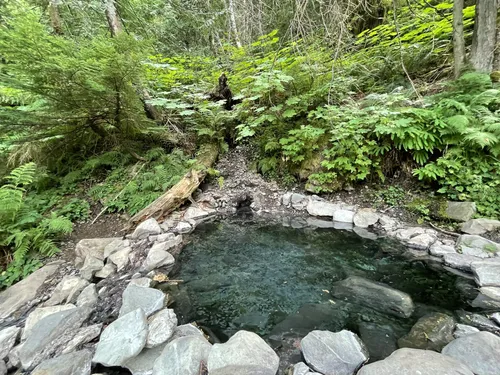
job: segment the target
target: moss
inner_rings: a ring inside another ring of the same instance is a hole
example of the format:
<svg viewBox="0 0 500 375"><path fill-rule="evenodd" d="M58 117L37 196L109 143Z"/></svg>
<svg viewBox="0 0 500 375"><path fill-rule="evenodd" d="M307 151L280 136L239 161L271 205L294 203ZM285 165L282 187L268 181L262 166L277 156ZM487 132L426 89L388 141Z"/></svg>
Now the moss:
<svg viewBox="0 0 500 375"><path fill-rule="evenodd" d="M494 83L496 83L500 82L500 71L495 71L490 74L491 81Z"/></svg>

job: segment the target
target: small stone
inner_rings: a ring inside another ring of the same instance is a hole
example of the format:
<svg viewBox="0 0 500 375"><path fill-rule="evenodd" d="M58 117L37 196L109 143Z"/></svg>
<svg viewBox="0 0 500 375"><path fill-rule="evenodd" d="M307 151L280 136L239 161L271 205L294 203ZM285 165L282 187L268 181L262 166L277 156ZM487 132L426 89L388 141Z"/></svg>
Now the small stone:
<svg viewBox="0 0 500 375"><path fill-rule="evenodd" d="M113 263L109 262L101 269L102 270L96 272L95 275L95 277L99 278L104 279L116 273L116 267Z"/></svg>
<svg viewBox="0 0 500 375"><path fill-rule="evenodd" d="M447 201L446 204L445 217L449 219L461 222L465 222L469 220L474 216L477 211L476 206L474 202L459 202Z"/></svg>
<svg viewBox="0 0 500 375"><path fill-rule="evenodd" d="M334 212L333 217L333 221L345 223L353 223L354 215L354 211L345 210L343 209L339 209Z"/></svg>
<svg viewBox="0 0 500 375"><path fill-rule="evenodd" d="M432 350L440 352L442 348L454 339L453 334L455 326L455 322L453 318L445 314L439 313L432 313L419 319L408 334L398 340L398 344L400 348L407 347L419 349Z"/></svg>
<svg viewBox="0 0 500 375"><path fill-rule="evenodd" d="M130 246L130 241L128 240L116 239L107 245L104 249L103 253L104 259L108 258L111 255L118 251Z"/></svg>
<svg viewBox="0 0 500 375"><path fill-rule="evenodd" d="M149 331L147 340L146 347L151 348L155 347L164 343L168 341L172 336L177 325L177 318L174 310L170 309L165 309L158 312L149 318Z"/></svg>
<svg viewBox="0 0 500 375"><path fill-rule="evenodd" d="M92 360L93 363L99 363L107 367L114 366L121 366L126 363L129 359L133 358L138 355L145 346L148 333L148 324L143 310L139 308L126 314L122 315L108 326L102 333L99 341L97 345L95 354Z"/></svg>
<svg viewBox="0 0 500 375"><path fill-rule="evenodd" d="M91 364L92 352L89 350L84 350L76 352L65 354L55 358L49 359L43 362L35 368L31 375L90 375L91 371Z"/></svg>
<svg viewBox="0 0 500 375"><path fill-rule="evenodd" d="M146 277L139 277L141 278L132 279L129 284L138 286L143 287L150 287L152 282L152 281L150 278Z"/></svg>
<svg viewBox="0 0 500 375"><path fill-rule="evenodd" d="M88 255L85 259L83 266L80 270L80 273L82 277L83 278L90 281L94 276L96 272L101 270L104 266L104 262L100 259L90 255Z"/></svg>
<svg viewBox="0 0 500 375"><path fill-rule="evenodd" d="M160 243L161 242L165 242L173 239L176 238L175 234L173 233L164 233L157 236L156 242ZM182 236L178 236L176 237L180 237L181 243L182 241Z"/></svg>
<svg viewBox="0 0 500 375"><path fill-rule="evenodd" d="M176 232L179 233L183 234L184 233L188 233L192 231L192 227L190 223L184 221L180 221L177 225L175 229Z"/></svg>
<svg viewBox="0 0 500 375"><path fill-rule="evenodd" d="M456 327L453 335L454 335L455 338L457 338L472 334L479 332L479 329L476 328L472 326L461 324L456 324Z"/></svg>
<svg viewBox="0 0 500 375"><path fill-rule="evenodd" d="M142 269L143 271L148 272L161 267L174 265L176 259L165 249L168 249L168 242L164 242L155 244L149 251L146 259L143 264Z"/></svg>
<svg viewBox="0 0 500 375"><path fill-rule="evenodd" d="M10 351L14 346L18 336L21 328L13 326L14 327L9 327L4 329L0 331L0 360L5 359L8 355Z"/></svg>
<svg viewBox="0 0 500 375"><path fill-rule="evenodd" d="M288 207L291 203L291 199L292 193L288 192L284 194L283 195L281 199L281 204L286 207Z"/></svg>
<svg viewBox="0 0 500 375"><path fill-rule="evenodd" d="M164 307L165 294L157 289L142 287L135 285L131 285L129 284L123 293L122 300L122 304L119 315L121 317L141 307L147 317Z"/></svg>
<svg viewBox="0 0 500 375"><path fill-rule="evenodd" d="M461 226L461 231L468 234L475 235L479 235L494 231L500 227L500 221L498 220L480 218L478 219L473 219L466 222Z"/></svg>
<svg viewBox="0 0 500 375"><path fill-rule="evenodd" d="M329 202L313 200L310 200L307 205L307 210L310 215L314 216L329 217L331 218L335 212L340 209L340 205L331 203Z"/></svg>
<svg viewBox="0 0 500 375"><path fill-rule="evenodd" d="M132 247L126 247L116 252L109 256L109 261L110 261L116 265L117 269L118 272L124 269L129 262L129 255L132 251Z"/></svg>
<svg viewBox="0 0 500 375"><path fill-rule="evenodd" d="M21 338L22 342L28 337L33 327L42 319L49 315L63 311L73 309L77 307L72 304L65 304L67 305L62 305L36 308L34 311L29 314L26 320L24 329Z"/></svg>
<svg viewBox="0 0 500 375"><path fill-rule="evenodd" d="M90 284L81 292L75 304L79 307L86 305L90 306L94 306L97 302L98 300L98 296L95 284Z"/></svg>
<svg viewBox="0 0 500 375"><path fill-rule="evenodd" d="M376 224L379 220L379 215L372 209L365 208L357 211L353 218L353 222L356 227L367 228Z"/></svg>
<svg viewBox="0 0 500 375"><path fill-rule="evenodd" d="M52 306L67 303L74 303L82 290L89 285L89 282L79 277L75 276L64 276L60 283L59 282L54 290L50 299L43 304L46 306Z"/></svg>
<svg viewBox="0 0 500 375"><path fill-rule="evenodd" d="M153 218L149 218L137 226L137 227L130 238L137 239L145 239L149 237L151 235L157 235L162 233L161 228L157 221Z"/></svg>

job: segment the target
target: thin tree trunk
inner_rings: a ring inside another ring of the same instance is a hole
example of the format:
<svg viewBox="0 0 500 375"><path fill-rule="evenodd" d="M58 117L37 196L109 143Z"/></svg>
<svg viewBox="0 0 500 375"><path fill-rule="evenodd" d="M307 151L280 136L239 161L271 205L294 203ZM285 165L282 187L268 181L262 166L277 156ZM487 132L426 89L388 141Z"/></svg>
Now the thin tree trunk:
<svg viewBox="0 0 500 375"><path fill-rule="evenodd" d="M470 61L474 69L480 72L490 73L493 68L494 52L496 44L496 20L497 16L498 0L477 0L473 39L472 44Z"/></svg>
<svg viewBox="0 0 500 375"><path fill-rule="evenodd" d="M497 12L497 19L496 44L494 58L493 67L493 71L500 72L500 16L498 13L500 13L500 0L498 4L497 3L498 8Z"/></svg>
<svg viewBox="0 0 500 375"><path fill-rule="evenodd" d="M465 63L466 59L465 42L464 37L463 16L464 0L454 0L453 17L453 40L454 62L454 72L455 78L459 77Z"/></svg>
<svg viewBox="0 0 500 375"><path fill-rule="evenodd" d="M119 18L118 13L116 8L116 4L115 0L105 0L105 12L108 23L112 37L114 37L120 33L123 29L121 22Z"/></svg>
<svg viewBox="0 0 500 375"><path fill-rule="evenodd" d="M234 4L234 0L228 0L229 4L229 5L230 27L236 43L237 47L241 48L242 46L239 36L237 27L235 11Z"/></svg>
<svg viewBox="0 0 500 375"><path fill-rule="evenodd" d="M55 34L60 35L64 34L63 33L62 21L60 15L58 5L59 7L60 1L61 0L49 0L48 13L49 11L50 22L53 30Z"/></svg>

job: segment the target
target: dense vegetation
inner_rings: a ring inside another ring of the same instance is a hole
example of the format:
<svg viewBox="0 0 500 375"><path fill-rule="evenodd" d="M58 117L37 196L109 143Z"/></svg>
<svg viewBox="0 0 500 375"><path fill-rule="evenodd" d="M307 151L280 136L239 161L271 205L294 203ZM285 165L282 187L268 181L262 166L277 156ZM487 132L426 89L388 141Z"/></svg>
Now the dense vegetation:
<svg viewBox="0 0 500 375"><path fill-rule="evenodd" d="M259 0L235 2L133 0L77 2L73 0L13 0L0 6L0 176L5 176L0 191L0 241L6 269L0 280L6 286L39 267L41 257L54 255L58 238L71 231L71 222L86 221L103 208L110 212L137 213L177 182L194 163L195 152L202 143L217 144L222 153L237 144L246 144L255 151L255 169L269 178L277 178L286 185L302 184L313 193L332 193L351 185L374 184L383 186L387 180L416 181L426 195L444 199L476 201L480 216L500 217L500 181L496 173L500 166L500 94L496 60L487 72L473 64L482 30L474 1L464 3L462 40L471 56L471 65L458 65L452 0L411 1L364 0L306 1L300 10L294 1ZM209 99L222 72L226 72L236 105L230 110ZM399 188L392 187L376 194L397 205ZM427 218L429 210L426 202L412 205Z"/></svg>

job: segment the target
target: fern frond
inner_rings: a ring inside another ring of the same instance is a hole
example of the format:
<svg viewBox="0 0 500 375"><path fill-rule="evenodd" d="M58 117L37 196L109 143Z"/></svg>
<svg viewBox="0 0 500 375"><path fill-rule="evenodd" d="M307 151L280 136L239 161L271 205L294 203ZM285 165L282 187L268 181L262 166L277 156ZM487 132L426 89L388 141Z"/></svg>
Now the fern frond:
<svg viewBox="0 0 500 375"><path fill-rule="evenodd" d="M480 148L491 147L498 143L499 141L498 137L497 137L493 134L488 132L478 131L473 131L466 135L465 135L464 139L469 142L476 146L479 146Z"/></svg>

